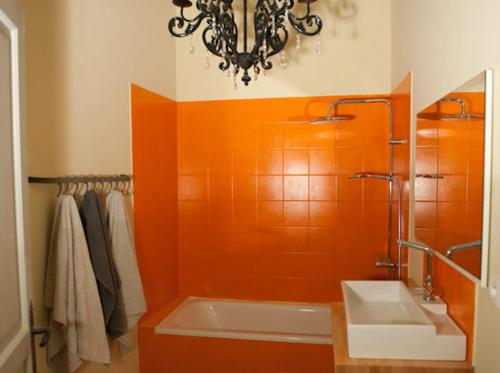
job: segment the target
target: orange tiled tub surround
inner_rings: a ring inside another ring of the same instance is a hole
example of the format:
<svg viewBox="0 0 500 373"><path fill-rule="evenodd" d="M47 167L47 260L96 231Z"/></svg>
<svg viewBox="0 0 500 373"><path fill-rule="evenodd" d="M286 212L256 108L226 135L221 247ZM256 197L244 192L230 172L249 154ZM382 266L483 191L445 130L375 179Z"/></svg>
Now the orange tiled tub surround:
<svg viewBox="0 0 500 373"><path fill-rule="evenodd" d="M452 245L478 240L481 236L482 222L484 135L484 120L462 121L441 121L420 119L418 123L417 140L417 174L438 174L445 177L439 180L416 178L416 237L443 253ZM476 250L465 250L455 254L453 260L477 277L480 277L480 256ZM465 100L468 112L484 115L484 93L465 92L452 94L446 97L459 97ZM457 105L453 103L441 103L443 112L457 113ZM433 105L425 111L436 112L436 105Z"/></svg>
<svg viewBox="0 0 500 373"><path fill-rule="evenodd" d="M161 310L142 319L139 329L139 337L140 371L144 373L168 372L185 373L203 372L226 373L255 373L259 372L276 373L280 372L301 373L334 373L333 345L320 345L242 340L155 334L154 329L158 323L168 315L183 299L179 299Z"/></svg>
<svg viewBox="0 0 500 373"><path fill-rule="evenodd" d="M226 298L261 299L319 302L341 300L340 280L385 278L386 271L374 268L375 255L384 256L386 252L387 220L387 184L373 180L353 181L348 176L359 171L388 172L388 113L384 104L340 106L340 112L356 114L356 120L321 126L309 126L308 119L325 115L331 97L292 98L178 103L179 262L181 294Z"/></svg>
<svg viewBox="0 0 500 373"><path fill-rule="evenodd" d="M132 136L134 184L135 232L138 260L149 312L165 304L178 297L177 204L177 184L176 103L135 85L131 85Z"/></svg>

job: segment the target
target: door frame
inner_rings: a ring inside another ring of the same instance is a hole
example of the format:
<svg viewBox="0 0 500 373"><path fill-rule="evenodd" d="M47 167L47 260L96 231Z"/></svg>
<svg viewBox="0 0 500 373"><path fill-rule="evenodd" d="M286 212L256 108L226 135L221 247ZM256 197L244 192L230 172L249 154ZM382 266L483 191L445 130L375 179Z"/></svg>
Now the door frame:
<svg viewBox="0 0 500 373"><path fill-rule="evenodd" d="M0 22L7 30L10 37L11 69L11 93L13 160L15 204L15 216L16 230L18 274L20 297L21 319L21 326L18 332L0 353L0 372L6 371L17 366L18 361L25 360L25 372L31 371L29 304L29 294L30 288L28 278L28 265L25 241L24 186L23 160L22 153L21 102L21 67L20 44L20 31L21 21L16 3L8 4L4 1L0 1Z"/></svg>

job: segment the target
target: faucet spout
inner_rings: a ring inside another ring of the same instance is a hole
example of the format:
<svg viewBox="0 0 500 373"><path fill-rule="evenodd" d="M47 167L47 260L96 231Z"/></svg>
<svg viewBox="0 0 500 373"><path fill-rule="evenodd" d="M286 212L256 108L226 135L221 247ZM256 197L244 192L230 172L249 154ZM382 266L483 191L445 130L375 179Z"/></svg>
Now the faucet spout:
<svg viewBox="0 0 500 373"><path fill-rule="evenodd" d="M426 291L424 295L424 300L429 303L432 299L433 288L432 267L432 259L433 253L432 249L423 244L415 242L404 240L398 240L398 244L400 252L402 247L406 247L409 249L413 249L421 251L425 253L427 257L427 262L426 275L424 279L424 288ZM401 268L401 260L399 264L399 271Z"/></svg>

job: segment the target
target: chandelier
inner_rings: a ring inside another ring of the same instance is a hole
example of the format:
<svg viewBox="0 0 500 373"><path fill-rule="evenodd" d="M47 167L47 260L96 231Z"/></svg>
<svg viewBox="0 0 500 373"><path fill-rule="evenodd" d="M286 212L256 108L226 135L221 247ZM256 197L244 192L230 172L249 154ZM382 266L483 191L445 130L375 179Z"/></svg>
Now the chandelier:
<svg viewBox="0 0 500 373"><path fill-rule="evenodd" d="M239 31L233 7L234 0L196 0L196 7L199 13L193 18L185 17L185 9L193 5L190 0L173 0L173 4L180 7L180 15L172 18L169 22L169 32L176 37L185 37L193 34L206 19L206 25L202 33L202 40L208 52L222 59L218 67L223 71L231 72L231 67L235 82L239 72L243 71L241 79L247 86L252 79L248 71L253 68L256 80L261 71L270 70L274 65L269 59L280 52L282 63L286 64L284 49L289 39L288 22L297 32L297 49L300 49L300 34L308 36L318 35L322 28L322 21L319 16L311 14L311 4L317 0L296 0L306 5L305 14L298 16L292 12L295 4L295 0L257 0L253 16L254 30L254 46L249 46L248 25L248 0L243 0L243 47L241 51L239 44Z"/></svg>

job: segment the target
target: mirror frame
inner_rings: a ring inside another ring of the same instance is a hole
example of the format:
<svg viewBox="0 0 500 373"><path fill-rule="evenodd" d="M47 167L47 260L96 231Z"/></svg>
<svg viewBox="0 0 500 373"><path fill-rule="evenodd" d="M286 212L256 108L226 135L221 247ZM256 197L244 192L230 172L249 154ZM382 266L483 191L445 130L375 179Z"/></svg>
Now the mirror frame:
<svg viewBox="0 0 500 373"><path fill-rule="evenodd" d="M446 257L436 249L432 248L434 254L440 259L447 263L466 277L481 287L485 289L488 285L489 257L490 245L490 227L491 205L492 158L493 128L493 69L487 69L484 71L485 83L485 124L484 159L483 200L482 229L481 266L481 277L477 278L462 267Z"/></svg>

